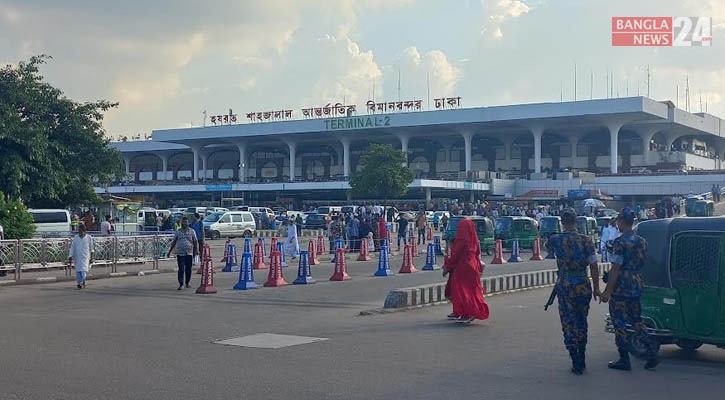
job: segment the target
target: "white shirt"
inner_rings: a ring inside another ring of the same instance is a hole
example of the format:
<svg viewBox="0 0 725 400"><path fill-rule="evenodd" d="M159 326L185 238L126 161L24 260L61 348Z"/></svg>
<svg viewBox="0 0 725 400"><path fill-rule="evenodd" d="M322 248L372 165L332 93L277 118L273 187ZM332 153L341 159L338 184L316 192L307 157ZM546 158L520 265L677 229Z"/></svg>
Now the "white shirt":
<svg viewBox="0 0 725 400"><path fill-rule="evenodd" d="M70 247L69 258L73 258L75 262L76 271L88 272L90 269L90 261L93 250L93 238L87 234L82 238L77 234L73 239Z"/></svg>
<svg viewBox="0 0 725 400"><path fill-rule="evenodd" d="M110 235L111 233L111 224L107 221L103 221L101 224L101 228L100 228L102 236L103 235Z"/></svg>
<svg viewBox="0 0 725 400"><path fill-rule="evenodd" d="M4 230L1 224L0 227L0 234L3 234L4 236Z"/></svg>

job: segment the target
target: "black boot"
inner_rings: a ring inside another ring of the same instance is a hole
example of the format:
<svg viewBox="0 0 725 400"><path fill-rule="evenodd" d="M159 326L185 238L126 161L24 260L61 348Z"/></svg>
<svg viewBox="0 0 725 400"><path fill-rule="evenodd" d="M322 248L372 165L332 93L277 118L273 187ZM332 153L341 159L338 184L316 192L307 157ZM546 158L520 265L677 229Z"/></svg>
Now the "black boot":
<svg viewBox="0 0 725 400"><path fill-rule="evenodd" d="M581 361L580 351L576 348L570 348L569 351L570 357L572 361L572 365L571 372L577 375L582 375L583 371L583 367Z"/></svg>
<svg viewBox="0 0 725 400"><path fill-rule="evenodd" d="M625 350L620 349L619 352L620 357L618 361L614 362L609 362L607 366L611 369L621 370L626 371L630 371L631 367L629 353Z"/></svg>

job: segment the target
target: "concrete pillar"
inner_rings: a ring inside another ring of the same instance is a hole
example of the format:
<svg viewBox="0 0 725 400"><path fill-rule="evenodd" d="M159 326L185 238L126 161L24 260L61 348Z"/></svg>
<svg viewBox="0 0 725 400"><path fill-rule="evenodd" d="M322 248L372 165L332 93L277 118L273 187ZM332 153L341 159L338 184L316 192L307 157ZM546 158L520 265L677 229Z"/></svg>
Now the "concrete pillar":
<svg viewBox="0 0 725 400"><path fill-rule="evenodd" d="M427 187L429 188L425 188L425 193L426 207L430 209L432 197L432 192L431 188Z"/></svg>
<svg viewBox="0 0 725 400"><path fill-rule="evenodd" d="M289 150L289 165L290 171L289 169L290 182L294 182L295 180L295 171L296 149L296 143L292 142L287 142L287 143Z"/></svg>
<svg viewBox="0 0 725 400"><path fill-rule="evenodd" d="M643 157L645 165L649 165L650 161L650 150L649 148L650 142L655 134L661 129L657 127L653 127L649 127L643 128L637 131L638 136L641 138L643 146Z"/></svg>
<svg viewBox="0 0 725 400"><path fill-rule="evenodd" d="M168 168L168 161L169 157L167 154L163 153L157 153L162 162L162 180L168 180L167 174Z"/></svg>
<svg viewBox="0 0 725 400"><path fill-rule="evenodd" d="M509 170L512 168L511 163L511 159L512 145L516 138L515 136L507 136L502 139L504 148L504 152L505 170Z"/></svg>
<svg viewBox="0 0 725 400"><path fill-rule="evenodd" d="M239 162L238 167L239 171L238 174L238 178L239 182L246 182L246 144L242 143L238 143L237 145L239 153Z"/></svg>
<svg viewBox="0 0 725 400"><path fill-rule="evenodd" d="M123 158L124 160L126 176L128 176L130 173L130 168L131 158L127 156L124 156Z"/></svg>
<svg viewBox="0 0 725 400"><path fill-rule="evenodd" d="M350 148L351 142L350 138L344 137L340 139L343 149L343 175L345 178L349 178L350 170Z"/></svg>
<svg viewBox="0 0 725 400"><path fill-rule="evenodd" d="M618 138L619 132L624 123L620 122L611 122L607 124L607 128L610 134L610 172L615 174L618 173Z"/></svg>
<svg viewBox="0 0 725 400"><path fill-rule="evenodd" d="M531 131L534 137L534 173L541 173L541 160L542 154L541 143L541 139L545 128L537 126L538 127L531 127Z"/></svg>
<svg viewBox="0 0 725 400"><path fill-rule="evenodd" d="M463 132L462 135L464 140L465 150L465 171L467 172L471 171L472 167L472 142L473 134L469 132Z"/></svg>
<svg viewBox="0 0 725 400"><path fill-rule="evenodd" d="M199 179L199 165L198 165L200 149L199 147L191 147L193 154L193 167L192 176L194 181L198 181Z"/></svg>
<svg viewBox="0 0 725 400"><path fill-rule="evenodd" d="M209 155L209 154L203 152L199 155L201 155L202 161L202 171L204 171L200 173L202 179L206 179L207 177L207 166Z"/></svg>
<svg viewBox="0 0 725 400"><path fill-rule="evenodd" d="M401 151L406 154L405 155L406 158L404 164L403 162L403 166L407 166L408 164L408 149L409 141L410 137L406 135L399 135L398 137L401 143Z"/></svg>

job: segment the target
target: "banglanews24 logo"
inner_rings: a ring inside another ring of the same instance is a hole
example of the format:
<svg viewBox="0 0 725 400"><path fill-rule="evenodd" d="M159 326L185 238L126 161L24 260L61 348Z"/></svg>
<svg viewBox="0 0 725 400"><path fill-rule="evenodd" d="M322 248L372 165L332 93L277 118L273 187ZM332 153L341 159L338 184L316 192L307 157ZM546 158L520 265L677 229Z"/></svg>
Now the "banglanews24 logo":
<svg viewBox="0 0 725 400"><path fill-rule="evenodd" d="M712 23L710 17L612 17L612 46L699 46L710 47L712 40Z"/></svg>

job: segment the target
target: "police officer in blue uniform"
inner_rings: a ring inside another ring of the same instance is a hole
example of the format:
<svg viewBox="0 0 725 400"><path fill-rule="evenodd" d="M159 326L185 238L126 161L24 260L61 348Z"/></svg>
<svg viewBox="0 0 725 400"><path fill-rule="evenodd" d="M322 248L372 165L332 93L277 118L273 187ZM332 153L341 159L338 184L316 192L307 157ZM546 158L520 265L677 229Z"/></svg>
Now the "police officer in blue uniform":
<svg viewBox="0 0 725 400"><path fill-rule="evenodd" d="M561 219L564 231L560 234L552 236L547 243L547 248L556 256L558 269L559 279L555 288L558 299L559 311L565 346L569 352L572 362L572 373L581 375L586 368L585 355L588 332L588 326L587 319L592 297L599 298L599 275L595 245L590 237L576 232L576 212L572 209L568 209L563 212ZM588 265L593 283L593 290L587 272Z"/></svg>
<svg viewBox="0 0 725 400"><path fill-rule="evenodd" d="M615 341L620 357L618 361L608 363L608 367L612 369L630 371L631 367L629 353L630 335L635 335L647 348L647 359L644 369L653 370L659 363L656 352L655 338L649 336L641 317L641 299L643 284L640 273L645 264L647 244L645 239L635 234L633 227L635 216L634 210L627 207L622 210L615 221L622 235L613 241L611 258L612 268L609 274L606 288L600 297L600 302L609 302L609 311L615 331Z"/></svg>

